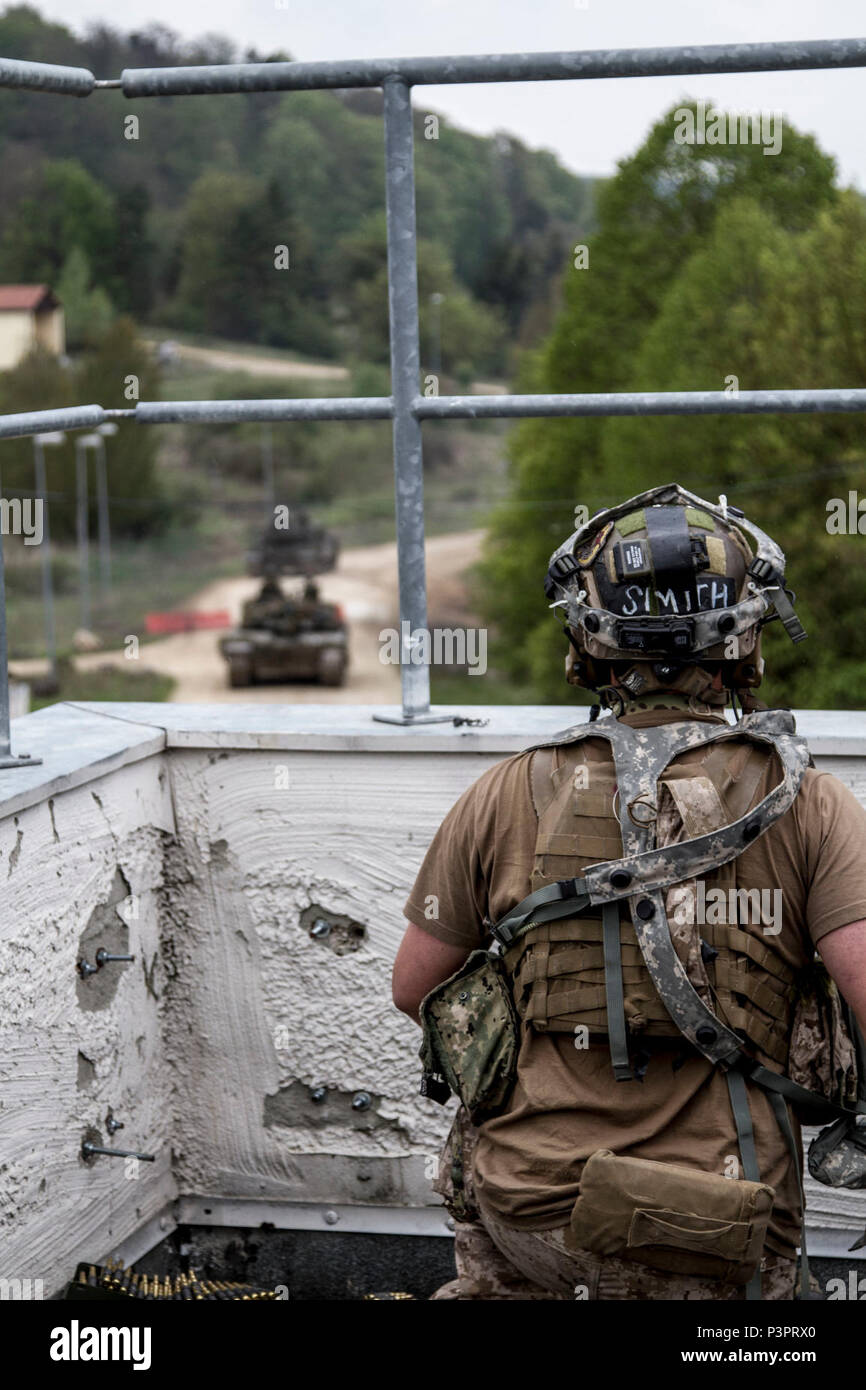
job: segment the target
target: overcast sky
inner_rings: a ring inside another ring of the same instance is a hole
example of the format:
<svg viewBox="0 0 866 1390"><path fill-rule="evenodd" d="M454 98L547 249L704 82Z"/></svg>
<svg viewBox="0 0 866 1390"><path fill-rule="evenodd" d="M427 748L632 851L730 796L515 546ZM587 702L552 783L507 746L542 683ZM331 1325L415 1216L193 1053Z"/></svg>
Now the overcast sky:
<svg viewBox="0 0 866 1390"><path fill-rule="evenodd" d="M354 57L562 50L799 39L858 37L866 31L866 7L861 0L730 0L710 5L703 0L444 0L126 0L121 8L112 0L32 0L41 13L79 31L94 18L128 31L158 21L187 38L217 32L264 52L282 49L299 61ZM735 111L781 111L797 128L814 133L824 148L836 156L842 179L866 190L866 142L863 138L866 69L718 76L710 78L656 78L415 88L415 106L444 113L460 126L482 134L507 129L532 146L550 147L575 172L605 174L640 144L652 120L682 96L704 97Z"/></svg>

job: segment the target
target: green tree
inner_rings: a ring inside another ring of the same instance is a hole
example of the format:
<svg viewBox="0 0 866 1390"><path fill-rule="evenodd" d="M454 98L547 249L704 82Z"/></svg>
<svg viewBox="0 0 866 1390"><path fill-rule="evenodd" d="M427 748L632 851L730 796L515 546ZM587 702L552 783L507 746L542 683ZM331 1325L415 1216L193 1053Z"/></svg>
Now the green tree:
<svg viewBox="0 0 866 1390"><path fill-rule="evenodd" d="M658 121L637 153L621 163L617 176L598 194L598 230L589 242L589 268L569 270L564 283L562 312L546 346L527 361L521 382L522 390L560 392L662 389L693 375L689 365L696 353L704 389L720 388L749 350L736 340L737 315L748 317L749 280L770 273L747 240L741 257L727 263L728 280L713 304L704 306L700 289L693 290L689 313L698 315L702 333L690 317L688 337L669 328L664 339L676 362L667 373L644 342L654 326L670 289L694 254L706 246L722 210L745 197L770 221L754 225L756 238L777 227L780 237L796 238L840 198L833 184L834 163L811 139L786 125L782 155L768 159L759 145L692 146L675 143L673 110ZM671 477L674 471L667 456L660 475L648 464L644 440L692 439L690 458L699 458L707 433L731 427L731 420L634 420L630 454L606 452L605 440L616 423L599 418L527 421L512 435L511 496L495 514L486 549L485 586L480 596L487 617L498 632L494 656L513 679L525 682L528 670L539 698L561 701L563 644L545 608L541 585L551 550L573 530L573 509L578 502L592 510ZM771 324L784 322L786 296L769 294L764 307L766 338ZM754 347L746 375L765 378L769 365ZM757 450L767 424L758 418L742 428ZM776 385L795 384L776 353ZM694 274L707 279L707 267L699 262ZM713 361L701 356L701 343Z"/></svg>
<svg viewBox="0 0 866 1390"><path fill-rule="evenodd" d="M182 259L176 302L177 313L187 329L238 339L249 339L302 348L311 353L326 352L332 346L326 298L306 230L287 212L281 191L273 179L266 183L247 174L213 169L203 174L192 188L185 213Z"/></svg>
<svg viewBox="0 0 866 1390"><path fill-rule="evenodd" d="M96 403L109 407L129 408L135 402L126 396L128 377L137 377L140 399L159 399L159 375L148 351L137 336L133 322L120 317L72 364L64 365L57 357L43 349L35 349L13 369L0 375L0 412L5 413L45 409L47 403L57 407ZM166 526L172 518L156 464L157 439L153 431L131 421L121 423L117 434L107 440L108 479L113 535L141 536ZM76 433L68 431L64 445L46 451L51 529L54 539L67 539L75 535L76 471L74 445ZM32 491L34 484L33 447L31 438L4 440L3 459L3 488L10 494ZM91 488L92 522L95 526L95 496Z"/></svg>
<svg viewBox="0 0 866 1390"><path fill-rule="evenodd" d="M55 283L71 248L80 247L92 267L100 267L111 261L116 251L117 225L112 196L76 159L47 160L33 173L28 193L20 199L6 227L0 251L0 273L9 280ZM105 280L99 277L98 282L111 289Z"/></svg>
<svg viewBox="0 0 866 1390"><path fill-rule="evenodd" d="M173 520L170 501L165 492L157 463L158 439L153 429L130 421L120 422L118 433L107 440L108 479L113 531L137 538L162 529ZM95 401L107 408L131 408L137 399L146 401L160 399L160 372L149 349L138 336L135 324L128 316L117 317L77 364L76 389L80 403ZM130 378L135 378L137 397L130 398L128 393Z"/></svg>
<svg viewBox="0 0 866 1390"><path fill-rule="evenodd" d="M505 326L500 312L473 299L460 283L441 245L418 239L418 263L419 325L422 373L431 371L433 352L434 310L430 297L435 293L445 297L438 310L442 370L466 384L477 371L494 372L501 369ZM374 214L354 233L344 238L339 245L340 314L344 347L353 358L387 363L389 354L387 255L384 215Z"/></svg>
<svg viewBox="0 0 866 1390"><path fill-rule="evenodd" d="M141 105L139 139L126 139L129 107L121 91L102 91L99 100L63 102L21 89L0 92L0 278L54 281L72 244L82 244L94 279L120 311L146 316L161 327L201 325L202 315L177 289L187 257L187 199L202 173L245 175L257 181L262 218L266 220L274 186L283 200L275 243L291 245L297 270L277 283L257 262L260 251L241 219L221 228L227 254L215 315L226 317L221 300L231 300L235 274L243 312L255 317L244 287L260 277L267 291L261 317L248 332L259 340L324 353L335 350L333 325L342 305L329 288L339 282L340 242L385 205L381 93L377 91L262 93L196 97L193 109L187 102L155 101ZM547 330L566 250L590 230L594 180L576 178L546 151L531 151L510 136L478 137L458 128L417 108L415 154L419 235L442 249L463 292L499 312L508 325L509 350L537 338ZM125 33L99 22L78 35L24 5L0 12L0 54L85 67L101 77L117 76L122 69L225 61L236 47L216 34L188 42L160 24ZM84 233L81 207L70 226L56 226L56 202L72 194L46 184L38 170L60 162L85 174L91 186L109 193L110 227L94 238ZM253 55L245 61L286 60L289 54ZM187 265L187 286L198 279Z"/></svg>
<svg viewBox="0 0 866 1390"><path fill-rule="evenodd" d="M787 555L789 580L798 593L798 610L814 642L793 647L777 624L768 629L768 695L771 700L804 705L845 704L852 682L865 675L860 615L866 596L866 581L858 550L861 536L829 534L826 528L828 500L862 484L866 463L859 415L829 414L621 419L609 420L602 440L602 469L621 479L625 496L652 481L678 481L705 496L723 492L780 541ZM866 386L863 317L866 312L866 210L858 195L847 193L825 211L806 232L787 232L754 202L742 200L724 207L707 242L684 266L641 345L635 364L636 389L691 390L720 389L724 379L735 378L739 390L782 387Z"/></svg>
<svg viewBox="0 0 866 1390"><path fill-rule="evenodd" d="M106 332L114 314L113 307L104 289L92 286L90 267L86 254L80 246L74 245L68 254L56 282L55 291L64 309L67 347L74 349L96 341Z"/></svg>

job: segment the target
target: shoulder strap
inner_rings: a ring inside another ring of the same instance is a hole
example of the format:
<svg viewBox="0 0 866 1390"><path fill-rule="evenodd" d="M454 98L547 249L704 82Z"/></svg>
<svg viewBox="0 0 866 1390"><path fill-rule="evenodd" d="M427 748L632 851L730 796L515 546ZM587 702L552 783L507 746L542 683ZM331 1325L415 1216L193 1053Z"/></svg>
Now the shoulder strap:
<svg viewBox="0 0 866 1390"><path fill-rule="evenodd" d="M618 784L623 843L629 851L622 859L588 867L581 879L559 881L533 893L490 929L494 938L505 948L536 922L575 914L587 906L627 898L640 950L656 988L677 1027L700 1053L714 1063L724 1063L740 1056L742 1039L722 1022L695 991L676 952L667 921L663 888L729 862L788 810L794 800L808 762L808 749L794 734L793 718L787 711L759 711L732 726L683 721L637 730L609 716L582 730L568 730L552 742L572 742L588 735L610 739ZM754 809L724 828L662 849L647 849L653 826L635 818L629 809L654 798L658 777L680 751L744 735L775 747L782 763L783 778Z"/></svg>

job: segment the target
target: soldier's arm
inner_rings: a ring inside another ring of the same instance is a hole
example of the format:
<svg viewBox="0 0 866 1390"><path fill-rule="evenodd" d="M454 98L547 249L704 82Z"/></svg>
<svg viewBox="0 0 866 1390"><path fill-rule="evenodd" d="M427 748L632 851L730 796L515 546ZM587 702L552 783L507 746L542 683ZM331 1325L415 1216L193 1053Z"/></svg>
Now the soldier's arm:
<svg viewBox="0 0 866 1390"><path fill-rule="evenodd" d="M451 976L468 957L470 948L444 944L422 928L409 922L395 960L392 975L392 996L395 1007L420 1025L419 1007L422 1000L435 986Z"/></svg>
<svg viewBox="0 0 866 1390"><path fill-rule="evenodd" d="M829 932L818 942L818 949L825 965L856 1017L861 1032L866 1038L866 920L858 920Z"/></svg>

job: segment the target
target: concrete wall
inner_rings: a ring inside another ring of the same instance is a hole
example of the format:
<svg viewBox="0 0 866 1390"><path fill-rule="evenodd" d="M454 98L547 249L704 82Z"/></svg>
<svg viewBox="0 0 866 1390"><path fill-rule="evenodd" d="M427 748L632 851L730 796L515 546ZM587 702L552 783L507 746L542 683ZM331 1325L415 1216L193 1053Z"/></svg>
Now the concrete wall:
<svg viewBox="0 0 866 1390"><path fill-rule="evenodd" d="M369 709L305 706L110 706L55 706L15 722L13 749L43 757L41 766L0 772L0 873L7 895L2 920L0 1107L0 1277L42 1278L47 1291L61 1286L79 1258L97 1259L178 1219L192 1222L447 1233L426 1180L450 1115L418 1096L418 1032L390 1004L389 969L403 929L402 904L433 833L460 792L494 762L579 718L575 708L491 709L487 728L457 730L450 724L404 729L371 721ZM800 719L820 764L838 773L866 800L866 717L811 714ZM863 1200L813 1186L810 1195L815 1253L840 1254L864 1224ZM111 1146L153 1152L155 1164L79 1158L81 1140L92 1128ZM104 942L137 958L82 982L75 963ZM109 1105L125 1127L109 1139L104 1122Z"/></svg>
<svg viewBox="0 0 866 1390"><path fill-rule="evenodd" d="M132 751L124 747L104 774L75 787L61 776L48 794L12 810L0 820L0 876L5 904L0 919L0 1103L0 1277L42 1279L46 1294L72 1273L77 1259L121 1241L165 1206L175 1192L170 1159L172 1095L164 1064L159 1002L147 979L147 964L159 959L158 891L162 880L163 840L175 830L166 769L158 756L126 761ZM106 1138L105 1118L109 1107L124 1126L109 1143L154 1153L158 1161L133 1167L113 1159L82 1162L80 1150L86 1131ZM94 981L82 982L75 964L103 942L119 953L135 953L134 964L107 966ZM74 744L82 721L72 714L53 719L53 736L69 739L68 761L87 758L87 750ZM0 774L5 791L16 785L13 771ZM36 718L28 715L15 725L15 737Z"/></svg>

